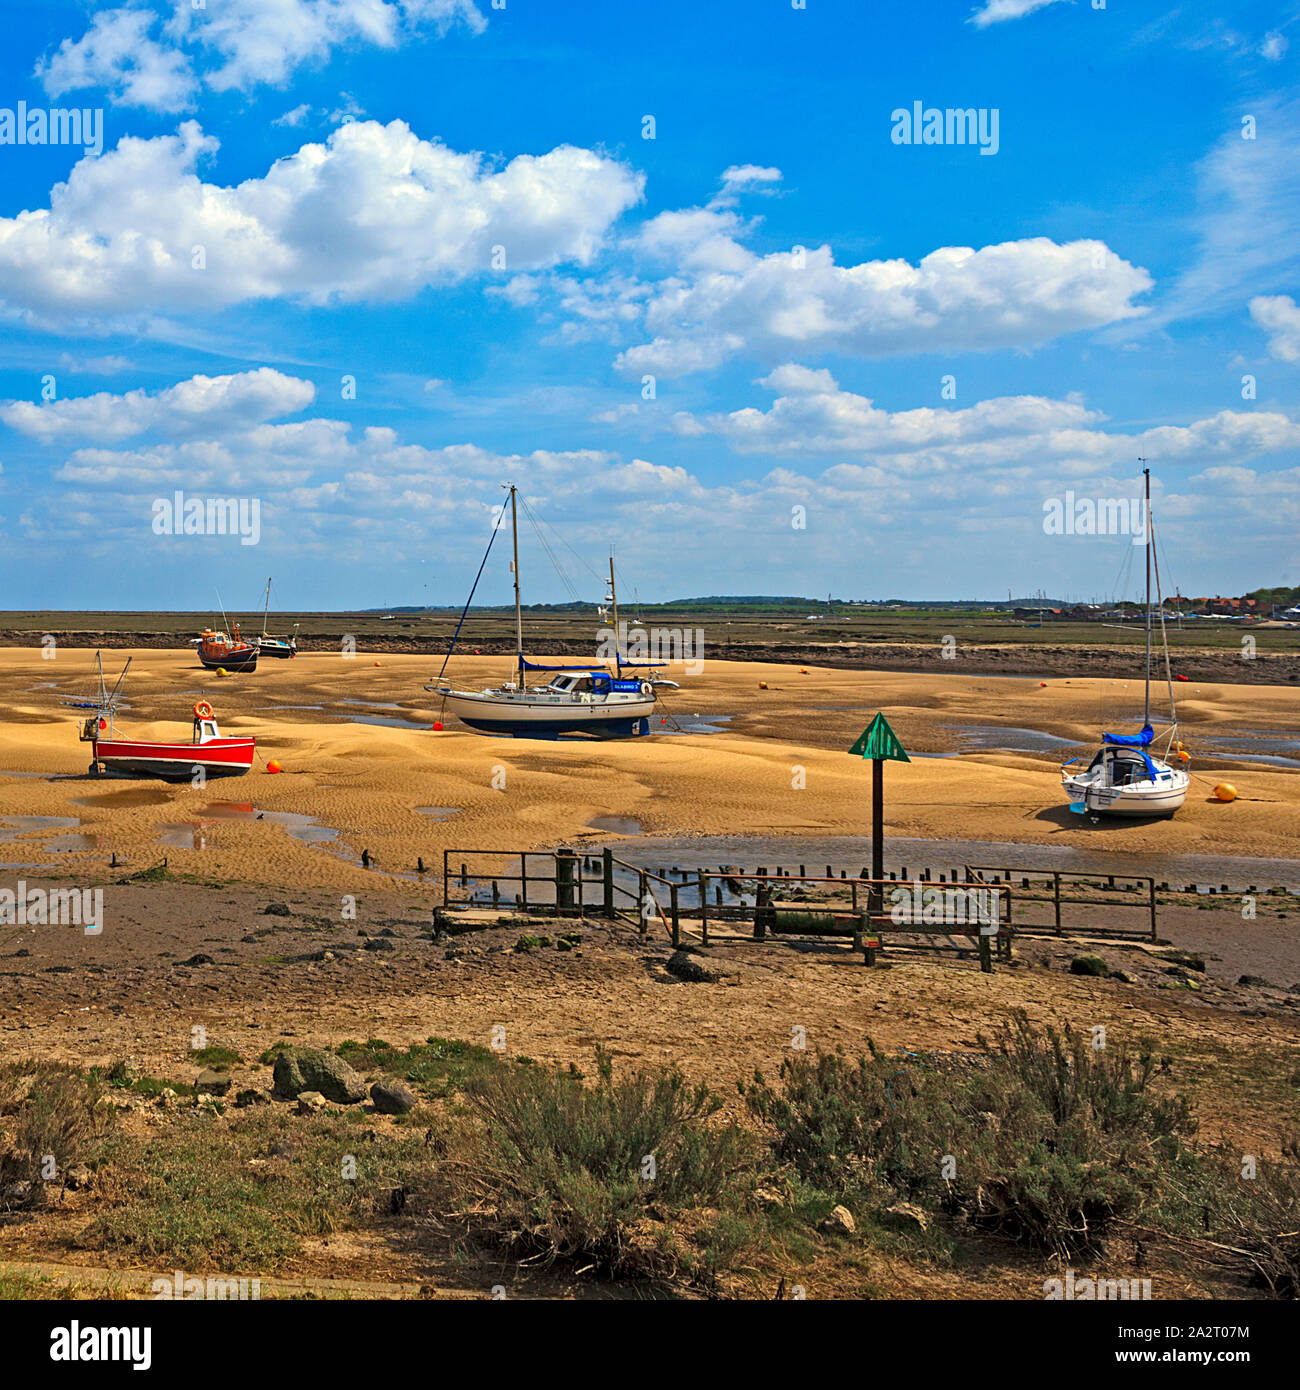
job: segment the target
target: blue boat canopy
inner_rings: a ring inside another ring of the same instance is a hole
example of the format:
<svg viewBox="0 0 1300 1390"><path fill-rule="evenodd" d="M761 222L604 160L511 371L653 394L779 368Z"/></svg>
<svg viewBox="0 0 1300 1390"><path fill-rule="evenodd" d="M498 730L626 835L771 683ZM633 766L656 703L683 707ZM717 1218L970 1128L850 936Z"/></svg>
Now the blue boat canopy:
<svg viewBox="0 0 1300 1390"><path fill-rule="evenodd" d="M1115 735L1104 732L1102 736L1104 743L1123 747L1144 748L1151 744L1155 736L1154 728L1147 723L1138 734L1129 736L1123 735Z"/></svg>
<svg viewBox="0 0 1300 1390"><path fill-rule="evenodd" d="M1145 750L1152 742L1155 736L1154 728L1147 723L1137 735L1115 735L1103 732L1103 745L1137 749L1145 765L1149 779L1153 782L1157 780L1158 772L1154 762Z"/></svg>

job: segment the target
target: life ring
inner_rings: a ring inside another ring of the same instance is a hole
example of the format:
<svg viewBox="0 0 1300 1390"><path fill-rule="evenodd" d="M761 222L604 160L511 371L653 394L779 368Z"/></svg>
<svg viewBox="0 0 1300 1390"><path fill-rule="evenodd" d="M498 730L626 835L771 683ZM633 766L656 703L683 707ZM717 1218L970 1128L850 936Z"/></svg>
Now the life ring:
<svg viewBox="0 0 1300 1390"><path fill-rule="evenodd" d="M640 694L647 697L653 694L653 685L648 681L642 681L640 685Z"/></svg>
<svg viewBox="0 0 1300 1390"><path fill-rule="evenodd" d="M205 701L199 701L193 708L193 714L196 719L212 719L214 715L213 708L209 702Z"/></svg>

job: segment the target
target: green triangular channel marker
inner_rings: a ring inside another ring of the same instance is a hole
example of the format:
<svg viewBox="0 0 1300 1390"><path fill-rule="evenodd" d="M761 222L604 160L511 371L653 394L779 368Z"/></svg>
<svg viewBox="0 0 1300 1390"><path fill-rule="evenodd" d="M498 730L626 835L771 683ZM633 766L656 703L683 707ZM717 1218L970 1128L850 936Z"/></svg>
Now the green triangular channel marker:
<svg viewBox="0 0 1300 1390"><path fill-rule="evenodd" d="M883 713L878 713L867 728L849 750L850 754L860 755L865 759L910 762L910 759Z"/></svg>

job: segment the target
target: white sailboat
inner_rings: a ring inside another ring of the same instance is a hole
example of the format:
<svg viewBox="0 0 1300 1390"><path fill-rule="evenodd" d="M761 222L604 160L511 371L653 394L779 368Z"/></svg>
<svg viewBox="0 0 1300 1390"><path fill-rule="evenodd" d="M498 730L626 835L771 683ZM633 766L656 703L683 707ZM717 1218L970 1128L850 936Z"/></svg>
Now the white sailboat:
<svg viewBox="0 0 1300 1390"><path fill-rule="evenodd" d="M1074 810L1116 817L1157 817L1174 815L1183 805L1191 782L1187 770L1155 757L1148 751L1156 737L1151 720L1152 573L1154 554L1154 530L1150 505L1150 470L1144 467L1146 516L1146 579L1144 716L1142 729L1135 735L1102 734L1102 746L1086 768L1080 768L1081 759L1072 759L1061 766L1062 783ZM1175 745L1178 727L1161 602L1161 627L1170 709L1165 750L1167 758ZM1177 743L1177 757L1185 764L1187 755Z"/></svg>
<svg viewBox="0 0 1300 1390"><path fill-rule="evenodd" d="M524 652L520 585L516 486L509 484L512 531L517 660L516 680L481 691L453 690L439 683L424 687L442 696L444 711L452 714L473 729L490 734L549 739L578 732L602 738L633 737L648 734L656 700L655 686L650 680L624 678L621 654L615 663L615 671L591 665L548 666L530 662ZM532 671L550 676L545 682L530 686L527 678Z"/></svg>
<svg viewBox="0 0 1300 1390"><path fill-rule="evenodd" d="M267 623L269 615L269 600L272 580L268 578L265 595L263 628L260 636L253 640L261 656L291 659L296 655L296 647L298 624L294 624L294 634L288 641L270 636L267 632Z"/></svg>

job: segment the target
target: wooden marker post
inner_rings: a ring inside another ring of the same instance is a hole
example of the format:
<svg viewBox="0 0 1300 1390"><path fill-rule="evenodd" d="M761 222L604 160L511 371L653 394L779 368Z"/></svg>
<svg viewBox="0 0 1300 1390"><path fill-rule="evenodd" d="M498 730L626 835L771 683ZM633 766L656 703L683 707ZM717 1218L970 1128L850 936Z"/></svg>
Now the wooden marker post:
<svg viewBox="0 0 1300 1390"><path fill-rule="evenodd" d="M883 764L887 760L910 762L909 757L883 714L879 712L848 752L872 760L872 862L868 912L873 924L878 926L883 918Z"/></svg>

